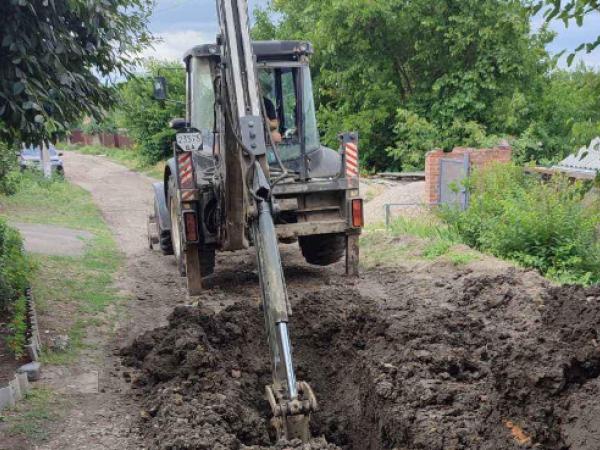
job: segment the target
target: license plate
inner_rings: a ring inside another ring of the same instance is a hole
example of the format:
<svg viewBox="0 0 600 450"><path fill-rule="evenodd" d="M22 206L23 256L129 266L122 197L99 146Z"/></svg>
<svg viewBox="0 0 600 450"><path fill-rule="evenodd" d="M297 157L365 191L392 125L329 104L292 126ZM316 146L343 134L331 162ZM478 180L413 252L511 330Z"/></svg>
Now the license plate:
<svg viewBox="0 0 600 450"><path fill-rule="evenodd" d="M201 133L181 133L176 135L176 141L178 146L184 151L196 151L202 149L202 137Z"/></svg>

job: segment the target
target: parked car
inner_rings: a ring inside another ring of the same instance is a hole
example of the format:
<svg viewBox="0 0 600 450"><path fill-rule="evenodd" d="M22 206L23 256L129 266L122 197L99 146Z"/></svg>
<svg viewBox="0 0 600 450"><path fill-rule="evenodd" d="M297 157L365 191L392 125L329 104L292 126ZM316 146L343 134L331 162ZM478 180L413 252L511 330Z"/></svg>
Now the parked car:
<svg viewBox="0 0 600 450"><path fill-rule="evenodd" d="M39 146L35 147L31 146L23 149L19 152L19 164L21 171L28 169L33 169L42 170L41 159L41 149ZM50 160L53 173L57 173L59 175L64 175L64 165L62 159L60 158L63 154L62 152L58 152L52 144L49 148Z"/></svg>

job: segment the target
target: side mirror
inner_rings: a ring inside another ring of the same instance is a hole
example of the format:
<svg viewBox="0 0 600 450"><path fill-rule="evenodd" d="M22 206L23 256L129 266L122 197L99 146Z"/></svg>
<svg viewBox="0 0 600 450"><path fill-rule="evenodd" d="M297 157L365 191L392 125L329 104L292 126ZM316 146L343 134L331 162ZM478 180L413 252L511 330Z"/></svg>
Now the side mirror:
<svg viewBox="0 0 600 450"><path fill-rule="evenodd" d="M61 157L65 154L63 152L59 152L58 155L60 157Z"/></svg>
<svg viewBox="0 0 600 450"><path fill-rule="evenodd" d="M169 123L169 127L174 130L180 130L185 128L189 126L185 118L173 118Z"/></svg>
<svg viewBox="0 0 600 450"><path fill-rule="evenodd" d="M154 98L157 100L163 101L167 99L167 80L163 77L155 77L153 85L154 85Z"/></svg>

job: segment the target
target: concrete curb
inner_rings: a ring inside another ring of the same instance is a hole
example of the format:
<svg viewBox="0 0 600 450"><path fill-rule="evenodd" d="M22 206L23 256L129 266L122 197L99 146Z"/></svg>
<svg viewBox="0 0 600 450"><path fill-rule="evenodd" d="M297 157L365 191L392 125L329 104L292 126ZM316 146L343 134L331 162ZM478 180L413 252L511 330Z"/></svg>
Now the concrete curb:
<svg viewBox="0 0 600 450"><path fill-rule="evenodd" d="M27 325L28 325L26 346L25 347L29 357L32 362L23 366L17 370L13 380L9 381L8 386L0 387L0 411L13 406L25 396L31 387L29 381L34 381L38 380L40 376L41 366L39 362L39 357L41 349L41 343L35 305L31 289L26 290L27 310Z"/></svg>
<svg viewBox="0 0 600 450"><path fill-rule="evenodd" d="M41 351L41 342L36 309L32 291L29 288L26 293L28 316L28 329L26 349L28 353L29 357L32 362L38 362Z"/></svg>

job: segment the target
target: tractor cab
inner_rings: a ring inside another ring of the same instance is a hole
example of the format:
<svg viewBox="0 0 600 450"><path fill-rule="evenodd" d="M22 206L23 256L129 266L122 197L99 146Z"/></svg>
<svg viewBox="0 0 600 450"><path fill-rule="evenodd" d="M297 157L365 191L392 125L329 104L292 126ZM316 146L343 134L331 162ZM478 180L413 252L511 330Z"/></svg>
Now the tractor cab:
<svg viewBox="0 0 600 450"><path fill-rule="evenodd" d="M321 147L317 125L309 60L314 51L310 43L299 41L260 41L252 43L256 57L263 115L270 129L265 131L269 164L276 174L282 164L290 176L303 181L315 178L331 178L339 176L342 171L342 160L337 151ZM203 151L218 154L218 140L216 135L215 118L219 117L220 106L215 101L215 91L223 81L220 72L221 50L218 45L201 45L193 48L184 56L187 72L187 120L193 128L200 130L203 138Z"/></svg>

